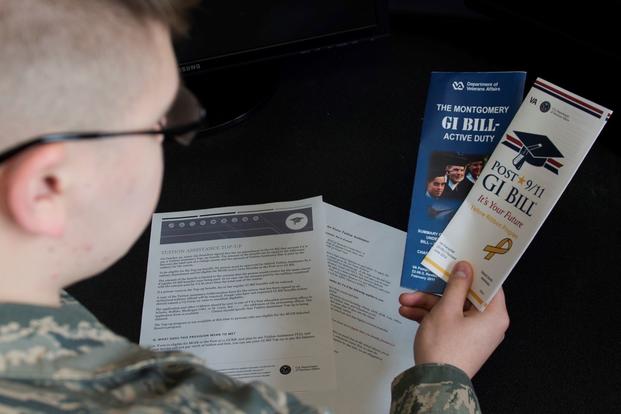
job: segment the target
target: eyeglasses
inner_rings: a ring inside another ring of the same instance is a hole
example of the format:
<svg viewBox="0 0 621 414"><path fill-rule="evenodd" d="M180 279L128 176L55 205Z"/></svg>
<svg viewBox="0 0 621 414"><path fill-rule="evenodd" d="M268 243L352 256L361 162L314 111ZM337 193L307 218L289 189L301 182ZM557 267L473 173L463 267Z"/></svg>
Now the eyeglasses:
<svg viewBox="0 0 621 414"><path fill-rule="evenodd" d="M56 142L86 140L119 137L134 135L163 135L165 140L173 140L186 147L191 143L200 127L205 123L206 113L194 95L186 87L181 86L173 103L160 124L160 128L156 129L110 132L92 132L58 133L42 135L31 139L0 154L0 163L27 149L37 145Z"/></svg>

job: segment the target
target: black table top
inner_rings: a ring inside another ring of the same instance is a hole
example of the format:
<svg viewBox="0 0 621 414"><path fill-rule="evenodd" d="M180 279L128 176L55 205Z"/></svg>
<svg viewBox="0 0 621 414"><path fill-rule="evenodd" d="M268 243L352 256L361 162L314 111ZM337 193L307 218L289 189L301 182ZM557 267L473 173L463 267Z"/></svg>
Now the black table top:
<svg viewBox="0 0 621 414"><path fill-rule="evenodd" d="M272 97L241 124L195 143L187 149L172 148L166 154L166 174L158 211L174 211L291 200L322 194L329 203L406 231L426 94L431 71L527 70L527 89L538 76L615 111L619 102L616 85L619 62L564 39L521 32L496 21L424 17L394 17L389 38L278 61L280 79ZM620 286L618 265L620 193L619 151L613 146L618 128L615 113L505 285L511 324L503 343L473 381L484 412L496 413L551 412L611 412L621 404L619 370L621 366L621 314L616 308ZM128 255L101 275L73 286L70 291L114 331L138 341L146 270L149 234L147 229Z"/></svg>

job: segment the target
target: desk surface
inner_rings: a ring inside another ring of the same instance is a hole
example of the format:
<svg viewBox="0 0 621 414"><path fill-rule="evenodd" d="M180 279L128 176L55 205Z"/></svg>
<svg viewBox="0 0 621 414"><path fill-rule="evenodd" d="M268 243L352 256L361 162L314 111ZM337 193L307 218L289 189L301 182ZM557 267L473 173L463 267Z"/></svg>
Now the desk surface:
<svg viewBox="0 0 621 414"><path fill-rule="evenodd" d="M244 123L208 139L199 140L188 149L172 149L166 153L166 174L158 212L291 200L320 194L332 204L406 231L423 112L430 72L434 70L461 71L528 70L528 88L538 76L612 109L618 109L617 76L620 62L600 57L565 40L524 34L499 22L442 18L400 18L393 19L393 34L389 38L289 59L280 63L281 80L272 98ZM615 113L556 206L504 286L512 322L504 342L473 381L485 413L558 412L609 412L620 405L621 315L617 307L620 284L618 270L620 191L620 153L612 147L617 130ZM148 252L148 229L124 259L96 278L76 284L69 290L114 331L138 341Z"/></svg>

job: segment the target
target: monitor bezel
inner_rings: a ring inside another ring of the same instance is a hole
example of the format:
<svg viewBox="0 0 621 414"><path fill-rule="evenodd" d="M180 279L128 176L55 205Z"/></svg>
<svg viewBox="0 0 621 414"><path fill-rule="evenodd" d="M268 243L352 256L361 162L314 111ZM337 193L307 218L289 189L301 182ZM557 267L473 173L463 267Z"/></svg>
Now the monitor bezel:
<svg viewBox="0 0 621 414"><path fill-rule="evenodd" d="M204 72L260 62L303 54L311 53L332 48L346 46L366 41L372 41L387 36L389 32L388 0L375 0L376 24L304 39L236 52L228 54L191 60L178 60L179 69L183 76L187 76Z"/></svg>

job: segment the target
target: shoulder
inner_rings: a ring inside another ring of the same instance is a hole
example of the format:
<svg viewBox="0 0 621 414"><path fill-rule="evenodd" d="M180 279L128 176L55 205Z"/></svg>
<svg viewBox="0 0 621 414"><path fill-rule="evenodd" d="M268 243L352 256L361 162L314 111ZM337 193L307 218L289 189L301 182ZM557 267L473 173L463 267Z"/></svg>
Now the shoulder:
<svg viewBox="0 0 621 414"><path fill-rule="evenodd" d="M263 413L319 413L313 408L305 405L292 395L275 389L263 383L241 383L227 376L207 368L196 358L190 355L176 352L161 353L145 350L140 359L136 354L119 355L119 360L130 359L130 363L117 365L96 372L89 378L68 379L63 377L43 380L34 378L17 380L0 377L0 412L38 413L61 412L133 412L159 414L174 412Z"/></svg>

